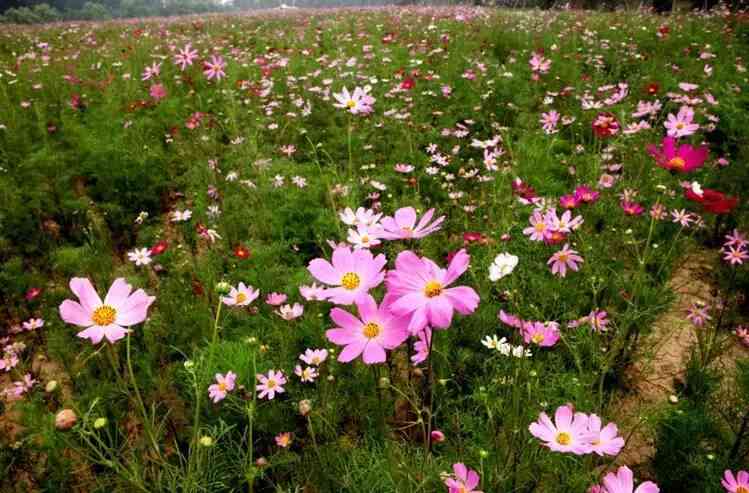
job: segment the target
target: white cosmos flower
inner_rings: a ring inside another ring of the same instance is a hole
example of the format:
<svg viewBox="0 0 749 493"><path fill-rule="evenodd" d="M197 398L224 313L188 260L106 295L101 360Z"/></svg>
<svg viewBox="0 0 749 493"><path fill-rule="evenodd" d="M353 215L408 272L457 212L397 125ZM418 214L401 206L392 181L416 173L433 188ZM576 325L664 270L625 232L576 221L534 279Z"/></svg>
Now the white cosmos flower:
<svg viewBox="0 0 749 493"><path fill-rule="evenodd" d="M505 252L500 254L495 258L493 263L489 266L489 277L492 282L495 282L504 277L512 273L518 263L519 259L518 257Z"/></svg>
<svg viewBox="0 0 749 493"><path fill-rule="evenodd" d="M152 261L151 256L151 251L147 248L142 248L140 249L135 249L131 251L127 254L130 261L135 263L136 266L140 266L149 264Z"/></svg>

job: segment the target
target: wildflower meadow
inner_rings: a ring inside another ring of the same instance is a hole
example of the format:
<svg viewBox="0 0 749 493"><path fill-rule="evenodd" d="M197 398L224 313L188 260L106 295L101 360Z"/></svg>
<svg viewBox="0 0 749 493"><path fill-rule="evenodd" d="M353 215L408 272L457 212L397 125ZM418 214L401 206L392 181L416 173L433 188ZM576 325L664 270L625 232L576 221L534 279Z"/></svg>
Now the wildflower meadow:
<svg viewBox="0 0 749 493"><path fill-rule="evenodd" d="M0 492L17 492L749 493L749 73L749 15L733 8L659 14L641 7L608 12L415 5L325 9L293 8L100 22L68 21L37 25L2 24L0 39Z"/></svg>

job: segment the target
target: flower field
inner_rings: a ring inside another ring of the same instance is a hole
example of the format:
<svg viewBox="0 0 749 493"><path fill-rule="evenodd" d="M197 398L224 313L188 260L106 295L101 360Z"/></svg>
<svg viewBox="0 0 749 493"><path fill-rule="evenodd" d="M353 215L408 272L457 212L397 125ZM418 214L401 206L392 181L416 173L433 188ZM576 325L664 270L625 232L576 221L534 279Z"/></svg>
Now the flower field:
<svg viewBox="0 0 749 493"><path fill-rule="evenodd" d="M307 10L293 9L161 19L3 27L0 35L0 442L0 492L328 492L749 493L749 222L746 215L749 180L749 18L726 10L659 16L649 12L517 11L471 7L381 7Z"/></svg>

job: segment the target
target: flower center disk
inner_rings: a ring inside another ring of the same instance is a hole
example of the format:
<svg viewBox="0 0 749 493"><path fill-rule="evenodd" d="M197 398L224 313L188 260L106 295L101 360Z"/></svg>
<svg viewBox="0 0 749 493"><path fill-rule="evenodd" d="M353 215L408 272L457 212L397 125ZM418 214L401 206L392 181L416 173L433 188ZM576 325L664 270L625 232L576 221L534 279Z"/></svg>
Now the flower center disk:
<svg viewBox="0 0 749 493"><path fill-rule="evenodd" d="M434 281L429 281L426 285L424 289L424 293L428 298L432 298L438 296L442 293L442 286L439 282L432 280Z"/></svg>
<svg viewBox="0 0 749 493"><path fill-rule="evenodd" d="M348 290L353 290L359 287L361 281L359 275L353 272L347 272L342 278L341 283L344 288Z"/></svg>
<svg viewBox="0 0 749 493"><path fill-rule="evenodd" d="M115 321L116 317L116 310L112 307L107 305L103 305L96 309L95 309L91 317L92 321L99 326L106 326L111 324Z"/></svg>
<svg viewBox="0 0 749 493"><path fill-rule="evenodd" d="M566 432L561 432L557 434L556 439L557 443L561 445L566 446L570 444L572 440L570 434Z"/></svg>
<svg viewBox="0 0 749 493"><path fill-rule="evenodd" d="M372 339L378 336L381 330L381 328L378 324L373 322L369 322L363 326L362 331L364 336L369 339Z"/></svg>

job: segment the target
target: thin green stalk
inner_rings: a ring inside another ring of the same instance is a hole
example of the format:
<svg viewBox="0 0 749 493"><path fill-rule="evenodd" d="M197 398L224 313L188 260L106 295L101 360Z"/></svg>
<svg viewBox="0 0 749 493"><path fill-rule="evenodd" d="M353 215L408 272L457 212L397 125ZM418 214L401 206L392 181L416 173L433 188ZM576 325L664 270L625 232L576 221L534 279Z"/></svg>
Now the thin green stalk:
<svg viewBox="0 0 749 493"><path fill-rule="evenodd" d="M126 341L126 358L128 371L136 396L137 401L143 416L144 423L144 427L151 441L151 443L157 456L159 456L160 452L157 439L153 431L152 423L149 415L148 415L137 384L132 367L131 358L131 335L128 331Z"/></svg>

